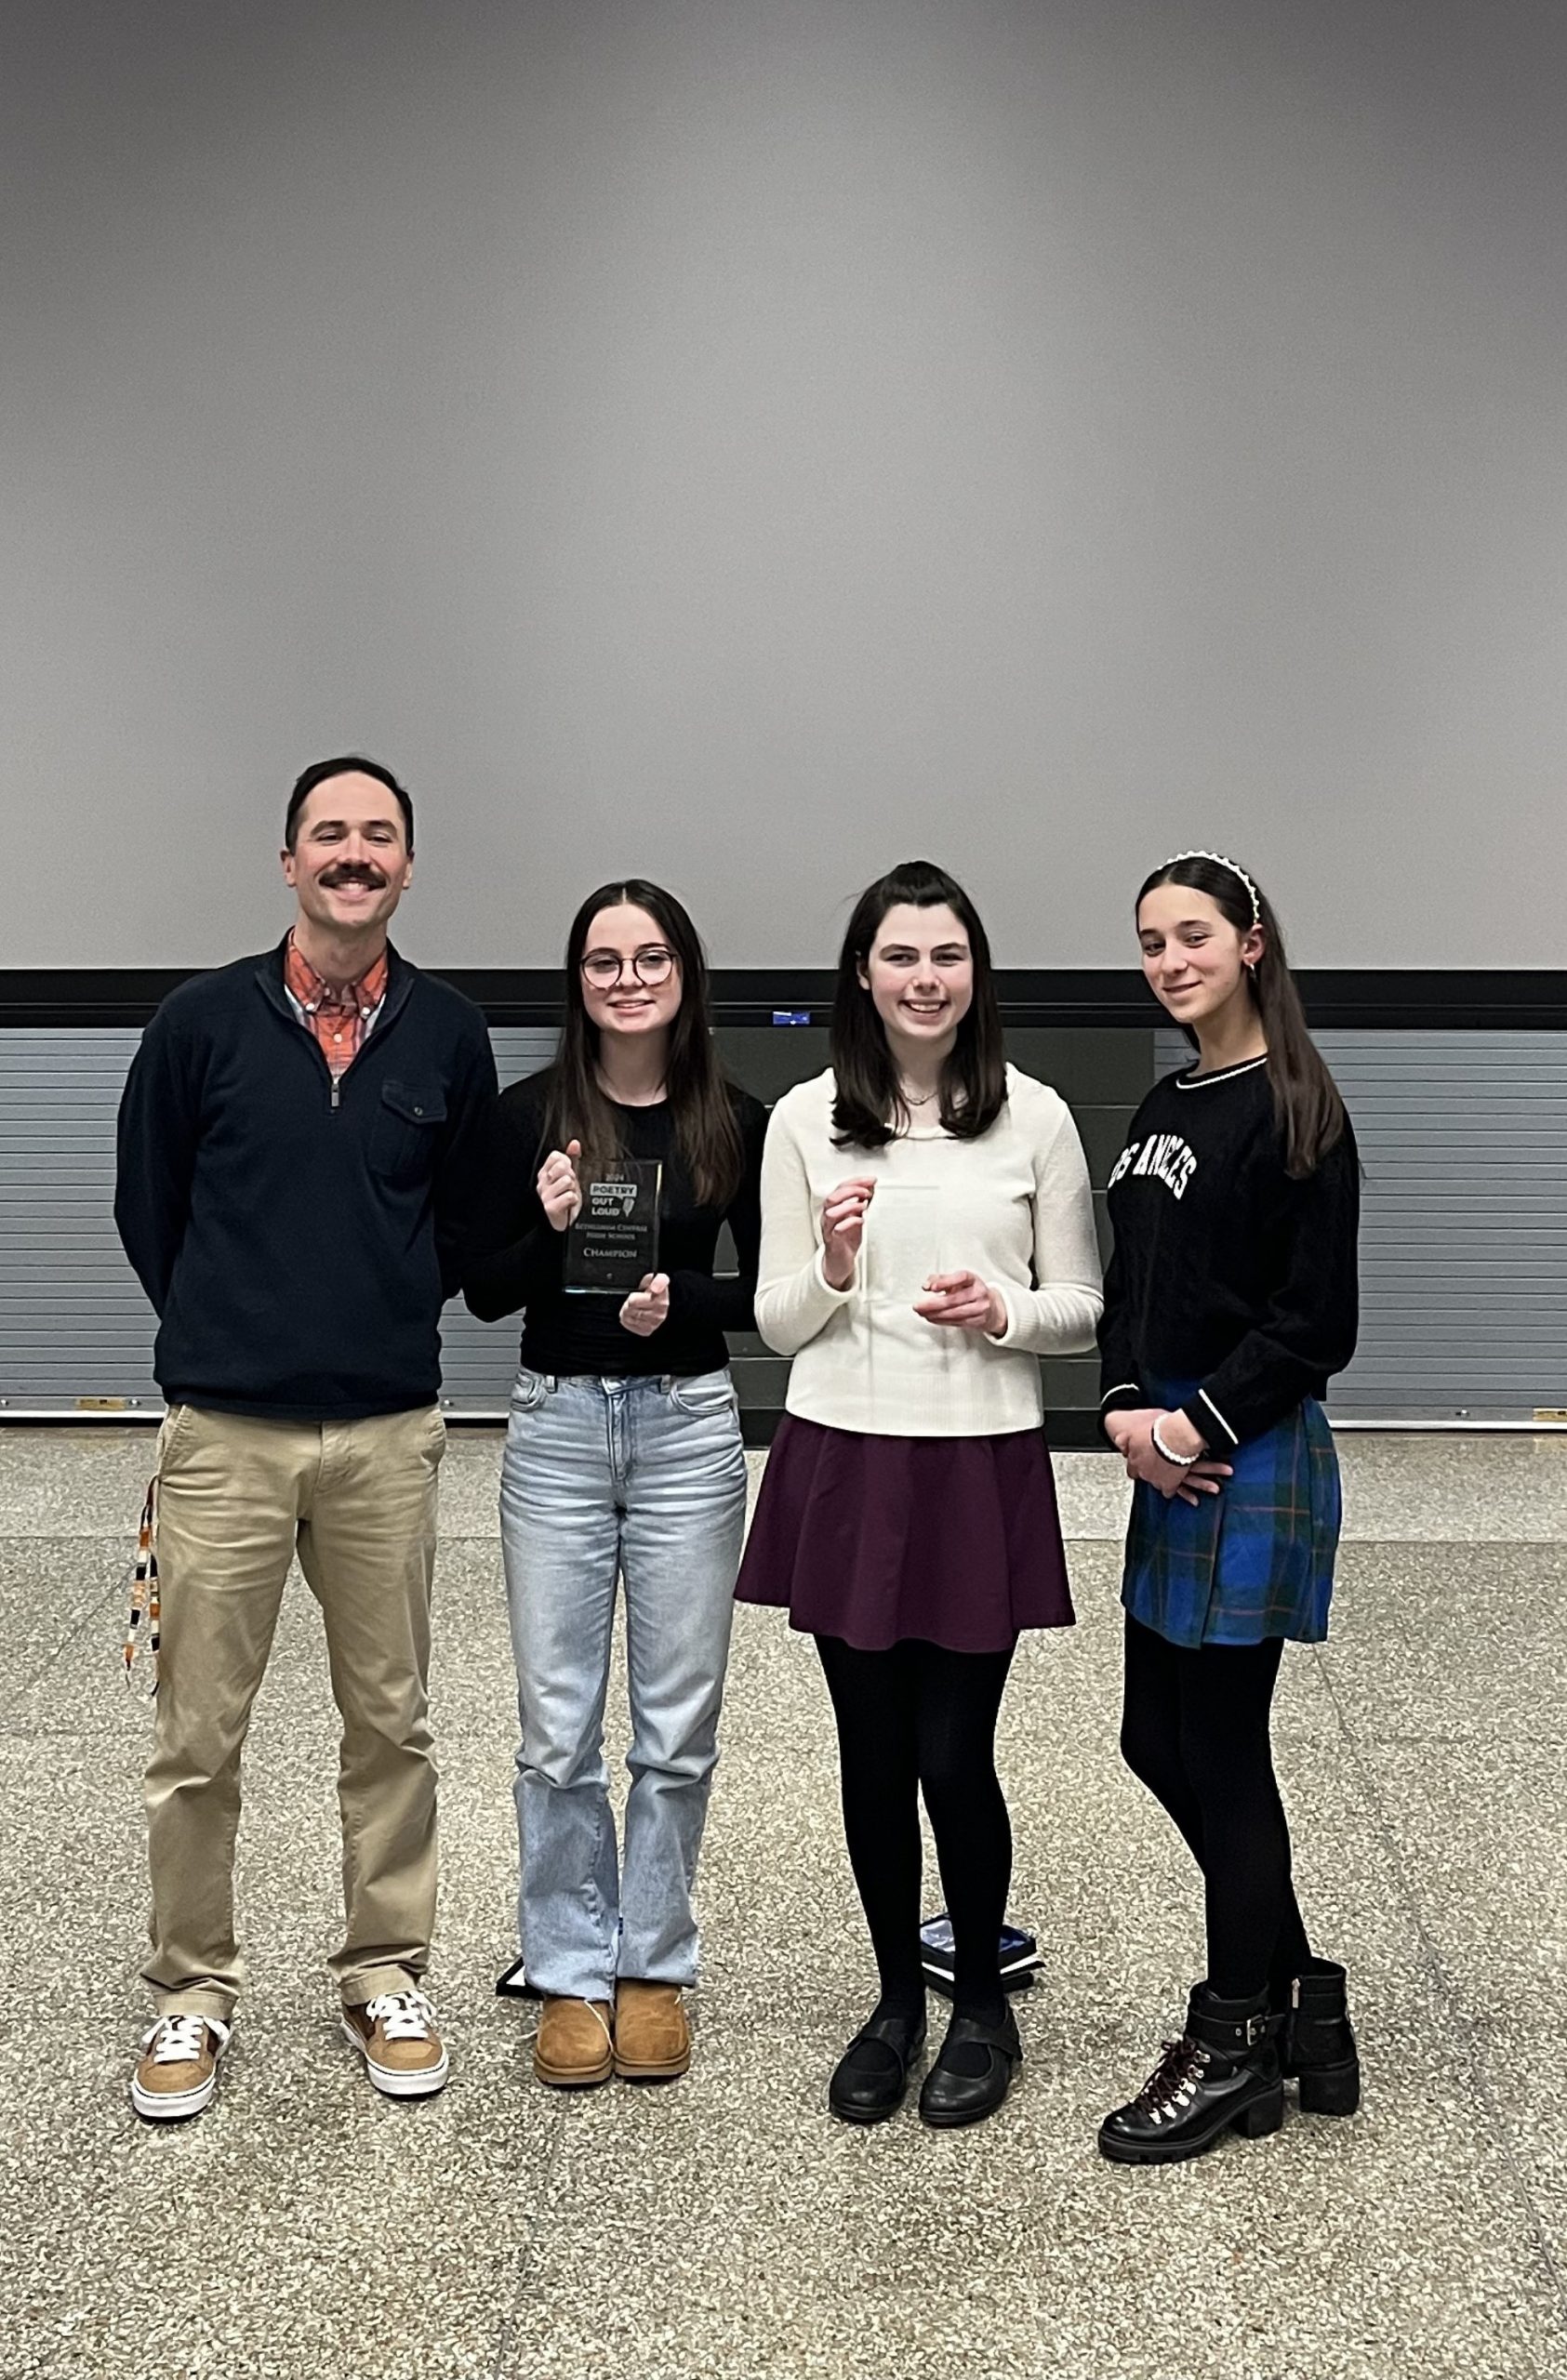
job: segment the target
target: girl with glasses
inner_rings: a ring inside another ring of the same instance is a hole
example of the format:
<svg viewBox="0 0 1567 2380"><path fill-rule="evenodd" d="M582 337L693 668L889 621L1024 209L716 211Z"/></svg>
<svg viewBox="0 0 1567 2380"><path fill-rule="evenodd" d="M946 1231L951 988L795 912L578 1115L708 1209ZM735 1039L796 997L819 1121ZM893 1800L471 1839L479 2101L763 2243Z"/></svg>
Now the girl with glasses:
<svg viewBox="0 0 1567 2380"><path fill-rule="evenodd" d="M1356 1345L1359 1168L1352 1130L1332 1076L1311 1042L1274 911L1248 874L1220 854L1190 851L1155 869L1139 891L1135 916L1146 979L1197 1051L1195 1064L1161 1081L1143 1102L1109 1185L1114 1240L1101 1332L1104 1426L1135 1484L1125 1558L1123 1757L1178 1827L1204 1878L1208 1975L1191 1992L1184 2028L1135 2097L1105 2119L1098 2145L1112 2162L1176 2162L1208 2148L1230 2128L1254 2138L1280 2128L1283 2075L1297 2076L1303 2110L1347 2115L1359 2104L1359 2070L1341 1965L1313 1957L1292 1881L1290 1838L1272 1764L1268 1720L1284 1643L1325 1637L1341 1510L1337 1459L1319 1398Z"/></svg>
<svg viewBox="0 0 1567 2380"><path fill-rule="evenodd" d="M786 1415L769 1458L738 1590L741 1599L788 1607L792 1626L814 1634L837 1720L846 1840L879 1969L880 1998L831 2075L828 2105L843 2121L871 2124L896 2112L924 2042L919 1796L929 1813L956 1944L953 2016L918 2102L926 2122L949 2127L983 2119L1003 2099L1023 2053L998 1967L1012 1858L1009 1817L994 1766L994 1729L1018 1632L1069 1624L1072 1614L1042 1417L1039 1357L1089 1348L1102 1302L1090 1184L1076 1126L1059 1095L1006 1064L986 933L963 889L933 865L916 861L870 885L854 911L841 956L828 1072L789 1092L775 1108L765 1144L758 1329L792 1364Z"/></svg>
<svg viewBox="0 0 1567 2380"><path fill-rule="evenodd" d="M545 1998L534 2056L539 2080L564 2087L683 2074L692 2054L682 1990L696 1980L698 1945L690 1896L711 1780L745 1508L746 1470L724 1333L752 1328L764 1110L724 1076L711 1044L706 963L692 920L675 896L641 879L604 885L581 906L568 934L563 1042L551 1066L503 1092L497 1106L483 1217L463 1287L470 1309L485 1321L523 1310L525 1320L501 1479L502 1541L523 1726L515 1792L521 1844L520 1937L528 1981ZM625 1158L660 1167L657 1265L626 1294L573 1293L564 1263L584 1188ZM623 1853L618 1846L602 1743L618 1579L624 1582L631 1739ZM717 1277L714 1256L724 1223L731 1231L738 1273Z"/></svg>

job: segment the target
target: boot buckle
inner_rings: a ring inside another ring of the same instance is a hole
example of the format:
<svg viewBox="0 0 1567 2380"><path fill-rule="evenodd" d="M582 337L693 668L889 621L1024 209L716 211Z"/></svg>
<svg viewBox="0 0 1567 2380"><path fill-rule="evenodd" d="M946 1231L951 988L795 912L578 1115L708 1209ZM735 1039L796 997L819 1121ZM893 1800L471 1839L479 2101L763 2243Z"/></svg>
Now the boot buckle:
<svg viewBox="0 0 1567 2380"><path fill-rule="evenodd" d="M1250 2016L1245 2021L1244 2031L1244 2044L1247 2049L1254 2047L1267 2037L1269 2021L1267 2010Z"/></svg>

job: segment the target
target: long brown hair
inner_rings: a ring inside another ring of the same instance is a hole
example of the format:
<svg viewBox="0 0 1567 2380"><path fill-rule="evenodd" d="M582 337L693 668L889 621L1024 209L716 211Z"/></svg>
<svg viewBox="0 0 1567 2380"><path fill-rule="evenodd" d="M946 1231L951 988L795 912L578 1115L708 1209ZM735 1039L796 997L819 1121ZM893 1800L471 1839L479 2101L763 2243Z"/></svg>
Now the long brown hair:
<svg viewBox="0 0 1567 2380"><path fill-rule="evenodd" d="M1311 1038L1298 991L1289 967L1278 917L1266 894L1230 863L1207 853L1193 853L1164 864L1149 876L1137 893L1135 918L1146 895L1162 884L1175 884L1205 893L1242 936L1260 927L1264 946L1247 976L1267 1043L1267 1066L1289 1176L1306 1179L1345 1135L1348 1117L1337 1086ZM1198 1037L1189 1026L1180 1028L1195 1047Z"/></svg>
<svg viewBox="0 0 1567 2380"><path fill-rule="evenodd" d="M678 962L682 998L671 1029L665 1085L677 1149L699 1204L724 1208L738 1189L745 1165L731 1087L716 1055L711 1037L708 967L699 936L684 906L666 890L645 879L629 879L603 885L583 902L570 927L565 957L564 1018L560 1046L550 1071L544 1129L549 1144L563 1148L570 1138L579 1139L587 1170L612 1163L624 1154L616 1111L598 1081L601 1034L587 1013L581 970L591 923L601 910L628 904L649 914Z"/></svg>
<svg viewBox="0 0 1567 2380"><path fill-rule="evenodd" d="M929 861L913 861L901 864L867 889L855 906L842 946L830 1040L835 1091L832 1122L835 1146L883 1147L909 1123L896 1067L870 994L860 981L883 920L895 906L949 906L968 935L974 972L973 998L941 1072L938 1113L943 1129L959 1139L977 1139L993 1124L1006 1099L1004 1048L989 942L977 912L961 884Z"/></svg>

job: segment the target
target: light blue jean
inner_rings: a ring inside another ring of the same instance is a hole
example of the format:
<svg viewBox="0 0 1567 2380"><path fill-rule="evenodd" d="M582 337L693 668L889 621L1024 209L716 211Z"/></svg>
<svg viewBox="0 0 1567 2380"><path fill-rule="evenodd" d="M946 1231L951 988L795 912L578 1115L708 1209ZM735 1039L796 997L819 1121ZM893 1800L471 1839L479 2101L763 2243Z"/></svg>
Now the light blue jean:
<svg viewBox="0 0 1567 2380"><path fill-rule="evenodd" d="M687 1985L696 1979L699 1944L690 1897L710 1787L744 1522L747 1476L735 1393L727 1370L687 1379L549 1377L523 1369L514 1388L500 1488L501 1532L522 1726L515 1792L521 1848L520 1938L528 1981L544 1993L609 2001L618 1976ZM624 1580L631 1737L623 1860L619 1859L602 1742L618 1579Z"/></svg>

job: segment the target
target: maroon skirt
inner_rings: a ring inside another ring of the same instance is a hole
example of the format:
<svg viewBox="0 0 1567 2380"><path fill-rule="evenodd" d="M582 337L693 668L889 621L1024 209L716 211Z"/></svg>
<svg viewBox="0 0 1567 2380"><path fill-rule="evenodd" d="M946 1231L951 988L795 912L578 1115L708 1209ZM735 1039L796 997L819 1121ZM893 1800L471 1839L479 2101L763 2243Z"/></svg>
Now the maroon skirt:
<svg viewBox="0 0 1567 2380"><path fill-rule="evenodd" d="M842 1639L860 1650L883 1650L904 1639L922 1639L958 1652L1006 1650L1024 1628L1070 1625L1074 1620L1051 1463L1042 1433L1037 1429L983 1437L907 1438L848 1432L786 1414L771 1448L736 1591L738 1601L787 1607L793 1628Z"/></svg>

